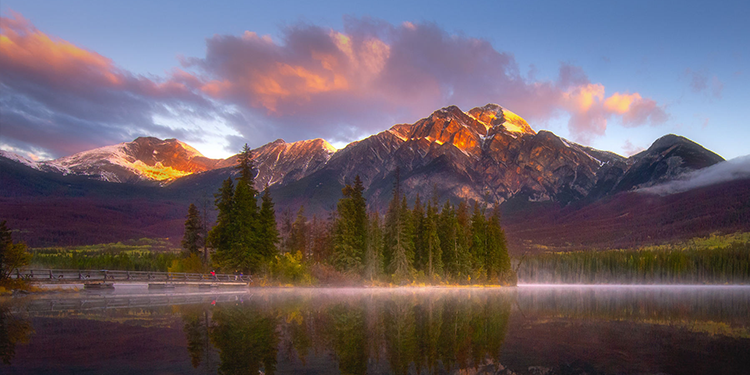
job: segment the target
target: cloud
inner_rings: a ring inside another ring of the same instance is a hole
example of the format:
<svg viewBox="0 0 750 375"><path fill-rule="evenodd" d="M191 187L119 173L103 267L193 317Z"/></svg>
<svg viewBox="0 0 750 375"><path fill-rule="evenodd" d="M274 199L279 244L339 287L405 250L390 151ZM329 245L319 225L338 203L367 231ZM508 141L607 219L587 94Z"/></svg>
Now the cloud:
<svg viewBox="0 0 750 375"><path fill-rule="evenodd" d="M699 71L694 71L689 68L684 72L690 81L689 86L694 93L704 93L718 99L722 98L722 93L724 86L723 82L715 75L711 76L707 70L703 69Z"/></svg>
<svg viewBox="0 0 750 375"><path fill-rule="evenodd" d="M640 192L661 195L667 195L686 191L702 187L735 180L750 179L750 154L732 159L695 171L685 174L678 180L671 181L658 185L637 190Z"/></svg>
<svg viewBox="0 0 750 375"><path fill-rule="evenodd" d="M443 106L454 104L466 109L489 102L500 103L531 121L544 121L559 115L570 115L569 127L574 139L586 141L605 133L608 119L620 118L625 126L663 123L667 118L665 108L635 92L625 109L613 110L605 106L605 87L599 83L591 83L581 67L561 63L557 81L540 81L523 77L513 55L498 51L486 40L449 34L433 23L406 23L396 26L377 20L346 18L343 32L304 24L286 28L280 41L248 32L240 36L218 35L207 40L207 55L203 58L186 59L185 68L198 68L202 76L210 78L201 90L216 100L227 100L265 118L268 137L324 137L334 141L350 141L400 122L412 122ZM236 130L246 136L257 133L257 127L237 124ZM631 94L618 94L622 99Z"/></svg>
<svg viewBox="0 0 750 375"><path fill-rule="evenodd" d="M256 146L280 137L290 141L319 137L335 142L348 142L398 123L415 121L442 107L455 104L465 110L490 102L501 104L533 123L568 115L571 136L580 143L605 134L609 119L619 119L625 127L663 123L667 118L665 107L638 93L615 93L607 97L604 84L591 82L581 67L562 63L556 80L537 80L532 73L524 77L512 53L498 51L486 40L450 34L434 23L404 23L397 25L368 18L345 18L342 31L303 23L284 28L278 40L249 31L239 35L214 35L206 40L206 56L181 58L179 67L163 76L140 76L119 67L108 58L65 41L44 34L16 12L3 19L0 43L0 64L3 92L0 96L0 115L9 122L1 129L5 144L18 148L43 147L56 156L131 139L140 135L201 139L201 124L217 122L226 134L211 129L224 147L233 150L244 141Z"/></svg>
<svg viewBox="0 0 750 375"><path fill-rule="evenodd" d="M209 100L193 90L187 73L176 70L167 78L149 78L134 75L118 67L108 58L65 41L51 37L37 29L19 14L11 11L11 17L0 19L0 112L3 122L0 134L4 143L14 148L30 150L41 147L50 155L56 157L104 145L117 143L143 134L164 136L187 135L183 129L175 129L153 122L154 115L193 117L208 117L215 108Z"/></svg>
<svg viewBox="0 0 750 375"><path fill-rule="evenodd" d="M632 143L629 139L627 140L626 140L622 148L626 156L631 156L645 150L645 148L643 147L637 146L632 144Z"/></svg>

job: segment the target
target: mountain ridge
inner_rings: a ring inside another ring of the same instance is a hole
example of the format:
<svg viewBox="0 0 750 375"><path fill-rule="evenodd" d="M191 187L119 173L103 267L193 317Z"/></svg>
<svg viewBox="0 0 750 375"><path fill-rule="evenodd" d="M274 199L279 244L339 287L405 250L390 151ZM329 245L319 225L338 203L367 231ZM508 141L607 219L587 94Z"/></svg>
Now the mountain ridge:
<svg viewBox="0 0 750 375"><path fill-rule="evenodd" d="M418 192L433 192L450 198L499 203L521 196L531 201L559 201L565 203L582 199L594 200L613 193L647 187L722 161L721 157L684 137L669 135L657 139L650 148L628 158L615 153L577 144L544 130L537 132L521 117L499 105L491 103L465 112L456 106L447 106L412 124L396 124L385 130L337 149L321 138L287 143L281 138L252 150L257 171L256 188L270 186L281 190L306 178L320 181L311 186L335 191L359 174L368 192L368 196L380 208L388 199L396 168L400 170L412 201ZM46 162L33 162L17 156L9 158L44 172L81 175L105 181L127 183L157 183L162 186L175 185L213 186L234 173L231 167L237 163L237 154L222 160L207 158L191 146L178 140L140 137L133 141L99 148ZM303 201L316 193L308 191L298 192Z"/></svg>
<svg viewBox="0 0 750 375"><path fill-rule="evenodd" d="M288 143L278 139L253 150L257 172L256 187L260 190L269 185L278 214L304 206L306 215L321 214L334 210L343 186L360 174L370 210L384 212L390 200L397 169L401 177L402 191L411 205L418 195L455 203L466 200L488 205L500 204L511 253L549 249L569 250L645 244L725 230L750 230L749 180L732 180L739 166L710 168L710 176L677 187L674 195L647 193L653 188L685 179L710 166L722 166L721 157L686 138L670 134L658 139L646 150L629 158L571 142L548 131L526 128L520 117L494 104L463 111L454 106L442 108L412 124L399 124L337 150L322 138ZM0 157L0 211L12 226L25 229L20 237L34 247L116 241L144 237L168 237L178 240L182 233L185 210L190 203L210 206L213 195L225 179L236 175L236 155L225 159L210 159L178 140L145 137L79 156L84 162L76 175L71 156L68 164L32 161L1 151ZM137 162L158 170L167 168L190 173L180 177L151 180L126 167ZM101 173L122 173L118 182L100 181ZM726 177L720 184L706 185L706 180L719 173ZM110 155L101 159L83 157L97 155ZM685 186L698 185L697 189L685 191Z"/></svg>

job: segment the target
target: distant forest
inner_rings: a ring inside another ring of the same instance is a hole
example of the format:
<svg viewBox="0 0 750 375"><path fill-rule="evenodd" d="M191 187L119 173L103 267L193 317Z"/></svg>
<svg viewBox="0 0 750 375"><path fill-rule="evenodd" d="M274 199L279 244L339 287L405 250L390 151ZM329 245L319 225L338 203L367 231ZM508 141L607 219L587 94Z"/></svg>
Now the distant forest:
<svg viewBox="0 0 750 375"><path fill-rule="evenodd" d="M281 214L281 224L277 223L273 201L267 188L261 193L254 188L254 171L251 152L247 144L239 155L238 178L225 180L215 197L215 203L218 213L215 225L209 231L203 226L198 209L193 205L189 208L183 246L196 259L204 247L213 248L211 265L225 272L241 272L245 274L263 274L281 282L339 284L365 280L401 284L411 282L425 283L496 284L514 285L517 279L511 268L504 232L501 226L499 209L488 210L484 205L460 202L456 207L449 202L441 203L436 196L423 200L418 196L412 208L408 204L397 174L393 189L393 197L385 214L368 211L362 182L358 176L342 190L343 196L327 219L314 216L309 221L304 214L304 207L300 207L295 218L289 210Z"/></svg>

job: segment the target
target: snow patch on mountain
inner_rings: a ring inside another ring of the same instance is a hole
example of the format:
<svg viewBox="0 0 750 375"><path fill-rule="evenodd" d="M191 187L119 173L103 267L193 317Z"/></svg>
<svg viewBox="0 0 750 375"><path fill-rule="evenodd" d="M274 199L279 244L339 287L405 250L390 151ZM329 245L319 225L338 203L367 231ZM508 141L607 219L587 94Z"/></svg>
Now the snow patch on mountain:
<svg viewBox="0 0 750 375"><path fill-rule="evenodd" d="M25 165L34 169L39 169L38 163L33 161L14 153L8 151L0 150L0 156L4 157L11 160Z"/></svg>

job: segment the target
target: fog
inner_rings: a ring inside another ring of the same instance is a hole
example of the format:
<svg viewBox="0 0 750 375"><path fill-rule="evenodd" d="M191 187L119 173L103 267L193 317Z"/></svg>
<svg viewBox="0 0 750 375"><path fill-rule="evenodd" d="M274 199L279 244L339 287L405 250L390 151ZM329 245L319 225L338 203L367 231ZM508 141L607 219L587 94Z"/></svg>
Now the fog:
<svg viewBox="0 0 750 375"><path fill-rule="evenodd" d="M662 196L686 191L701 187L734 180L746 179L750 179L750 155L746 155L725 161L706 168L685 174L679 179L654 186L637 190L640 192L660 195Z"/></svg>

